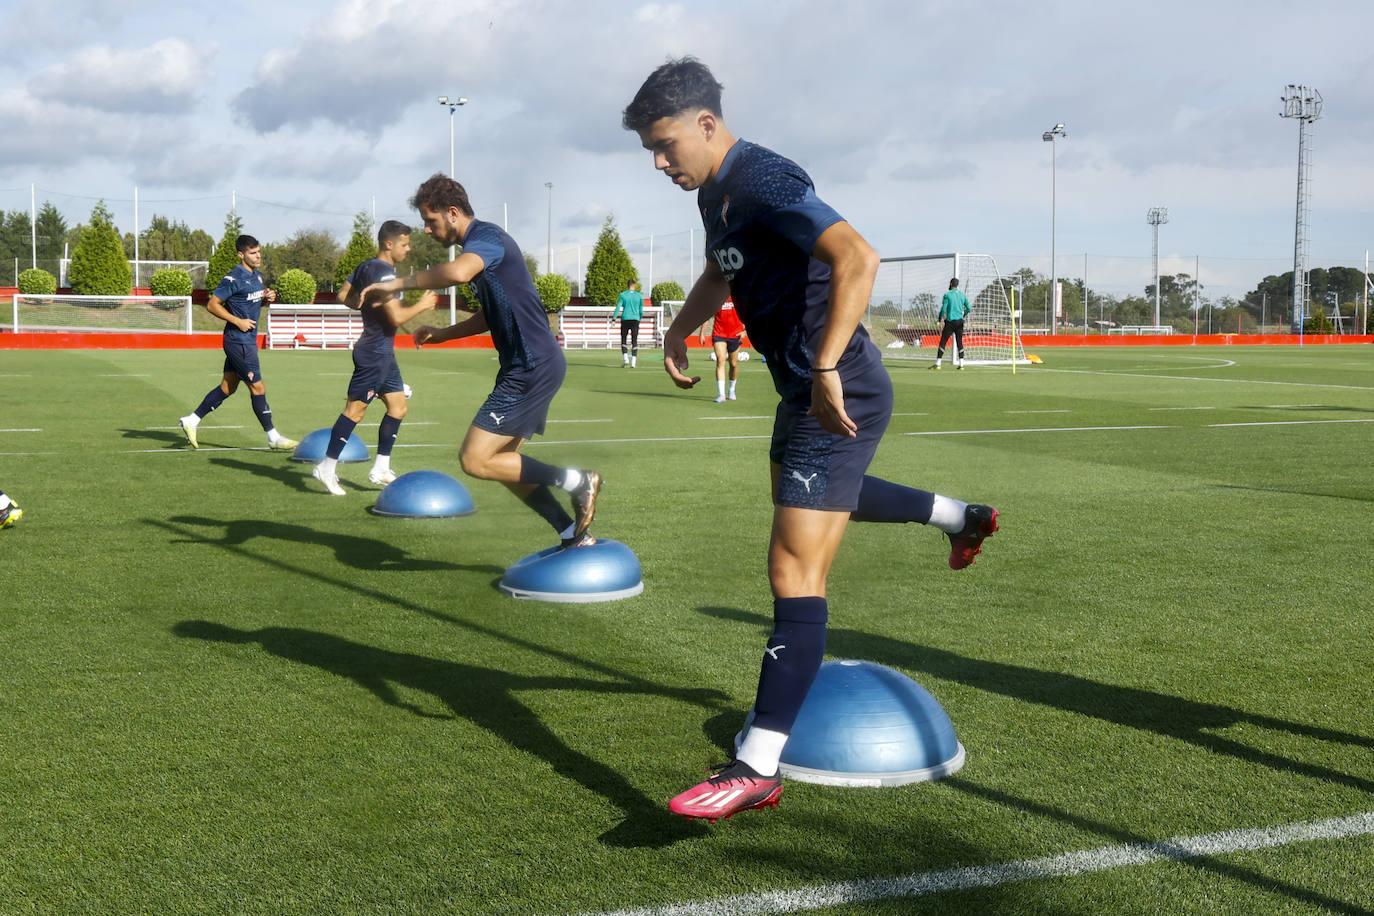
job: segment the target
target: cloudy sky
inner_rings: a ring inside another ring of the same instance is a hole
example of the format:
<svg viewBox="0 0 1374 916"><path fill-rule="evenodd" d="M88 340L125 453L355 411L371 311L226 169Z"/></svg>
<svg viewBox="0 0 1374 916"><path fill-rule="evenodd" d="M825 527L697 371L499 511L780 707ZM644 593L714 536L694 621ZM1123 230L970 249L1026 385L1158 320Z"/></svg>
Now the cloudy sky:
<svg viewBox="0 0 1374 916"><path fill-rule="evenodd" d="M422 178L448 168L450 114L435 101L441 93L470 99L453 117L456 169L482 218L503 222L526 250L572 275L611 213L645 275L652 235L657 280L684 268L689 245L702 245L692 197L671 186L620 123L620 112L648 71L671 55L693 54L709 64L725 87L725 117L736 135L770 146L804 165L826 198L886 257L953 250L991 252L1005 273L1027 264L1047 274L1051 244L1051 147L1040 134L1062 120L1069 136L1054 145L1059 274L1079 277L1087 253L1091 285L1135 287L1149 269L1148 207L1169 208L1160 239L1166 267L1238 278L1292 268L1298 127L1279 117L1285 84L1309 83L1325 96L1325 115L1314 127L1311 233L1313 263L1361 263L1374 240L1374 53L1368 0L1177 2L939 0L615 2L608 0L331 0L150 3L146 0L4 0L0 28L9 52L0 59L0 209L28 209L30 183L77 223L103 197L123 231L132 228L135 185L143 225L155 212L219 234L233 193L247 229L267 241L282 241L298 228L326 228L345 238L354 212L375 206L378 218L410 216L404 201Z"/></svg>

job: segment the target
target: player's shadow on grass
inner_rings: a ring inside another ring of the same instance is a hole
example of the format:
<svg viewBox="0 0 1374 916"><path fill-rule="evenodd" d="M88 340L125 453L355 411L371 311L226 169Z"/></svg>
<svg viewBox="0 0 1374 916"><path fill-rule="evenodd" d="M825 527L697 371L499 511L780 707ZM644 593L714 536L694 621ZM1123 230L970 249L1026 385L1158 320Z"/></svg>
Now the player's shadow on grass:
<svg viewBox="0 0 1374 916"><path fill-rule="evenodd" d="M608 845L644 847L663 846L706 833L704 826L671 816L662 802L647 797L614 768L575 749L551 731L530 708L520 702L516 694L529 691L587 691L596 693L664 696L708 707L717 707L720 694L712 690L664 687L636 678L593 678L522 674L373 647L333 635L297 628L269 627L248 631L208 621L188 620L173 625L172 632L179 637L236 644L255 643L270 655L350 679L384 703L427 718L441 718L401 699L397 687L429 693L446 706L454 717L469 720L517 749L543 761L562 776L605 798L624 813L624 821L600 837ZM481 777L469 777L468 793L484 793ZM510 791L510 781L497 788Z"/></svg>
<svg viewBox="0 0 1374 916"><path fill-rule="evenodd" d="M254 539L263 538L301 544L315 544L331 549L340 563L355 569L381 571L457 570L501 573L500 569L493 566L465 566L448 562L413 557L395 544L383 540L333 532L322 531L300 525L257 519L219 520L196 516L177 516L168 520L173 523L200 528L223 528L223 536L198 538L193 536L177 540L172 543L202 543L227 548L236 548Z"/></svg>
<svg viewBox="0 0 1374 916"><path fill-rule="evenodd" d="M184 434L175 431L125 428L120 430L123 438L130 439L140 439L153 441L184 448L188 445Z"/></svg>
<svg viewBox="0 0 1374 916"><path fill-rule="evenodd" d="M954 683L1166 736L1242 761L1354 788L1367 793L1374 792L1374 781L1323 766L1252 747L1211 732L1244 724L1337 744L1374 749L1374 738L1132 687L1123 687L1073 675L980 659L849 629L830 627L827 634L827 654L833 657L861 659L900 668L914 669ZM761 614L731 608L709 607L698 610L711 616L754 624L771 630L772 620Z"/></svg>
<svg viewBox="0 0 1374 916"><path fill-rule="evenodd" d="M278 482L301 492L323 492L321 487L318 491L307 482L311 480L310 463L292 462L284 464L277 460L261 463L223 457L210 458L211 464L237 471L243 471ZM341 478L341 484L347 487L361 490L362 488L349 483Z"/></svg>
<svg viewBox="0 0 1374 916"><path fill-rule="evenodd" d="M1245 490L1259 492L1281 493L1291 495L1370 502L1374 502L1374 494L1366 493L1349 493L1327 492L1312 490L1300 490L1287 488L1256 486L1217 484L1215 488L1224 489Z"/></svg>

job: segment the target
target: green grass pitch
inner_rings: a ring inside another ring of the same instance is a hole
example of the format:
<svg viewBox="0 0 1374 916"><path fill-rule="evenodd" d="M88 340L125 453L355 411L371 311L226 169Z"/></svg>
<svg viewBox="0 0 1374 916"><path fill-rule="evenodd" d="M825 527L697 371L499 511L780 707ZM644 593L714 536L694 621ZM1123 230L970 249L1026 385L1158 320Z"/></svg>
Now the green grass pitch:
<svg viewBox="0 0 1374 916"><path fill-rule="evenodd" d="M0 351L0 484L26 511L22 522L0 533L0 913L573 914L684 904L772 892L803 901L806 889L1374 812L1371 454L1374 429L1374 349L1327 347L1047 349L1038 368L952 370L893 362L897 412L871 472L1001 509L1002 527L970 570L950 572L944 538L922 526L852 525L830 576L830 657L874 660L915 676L948 710L969 758L954 778L893 789L837 789L790 782L778 808L709 826L668 817L665 801L718 760L752 698L771 606L765 574L767 445L776 398L760 360L742 366L739 401L716 405L706 358L699 390L677 392L645 351L638 371L620 369L618 352L575 352L546 435L528 447L541 461L599 469L607 481L593 532L631 545L644 565L645 594L616 603L556 605L510 600L494 587L506 565L553 542L547 527L502 488L463 477L456 449L497 368L490 351L406 351L401 368L415 392L394 458L396 470L439 469L465 481L479 508L470 518L413 521L373 517L365 463L341 466L347 498L327 496L302 465L268 450L243 391L203 422L198 453L186 449L176 425L220 376L217 352ZM825 908L826 913L1365 913L1374 908L1374 838L1367 834ZM281 431L296 437L334 422L351 366L347 352L264 352L270 400ZM373 449L380 404L358 430Z"/></svg>

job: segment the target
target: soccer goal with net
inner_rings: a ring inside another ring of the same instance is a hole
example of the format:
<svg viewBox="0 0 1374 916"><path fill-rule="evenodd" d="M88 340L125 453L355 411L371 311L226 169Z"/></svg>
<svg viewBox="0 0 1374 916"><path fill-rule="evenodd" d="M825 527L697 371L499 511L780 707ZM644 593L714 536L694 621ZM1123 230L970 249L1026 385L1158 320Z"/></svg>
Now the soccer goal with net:
<svg viewBox="0 0 1374 916"><path fill-rule="evenodd" d="M874 341L882 348L886 357L934 361L940 334L939 309L950 280L956 278L971 307L964 326L965 359L968 365L1008 365L1028 363L1019 338L1008 293L1009 284L1001 278L991 255L951 253L881 259L864 323ZM946 349L954 348L952 339Z"/></svg>
<svg viewBox="0 0 1374 916"><path fill-rule="evenodd" d="M16 294L13 298L11 329L16 333L38 331L176 333L192 333L193 311L190 296L135 296L43 295Z"/></svg>

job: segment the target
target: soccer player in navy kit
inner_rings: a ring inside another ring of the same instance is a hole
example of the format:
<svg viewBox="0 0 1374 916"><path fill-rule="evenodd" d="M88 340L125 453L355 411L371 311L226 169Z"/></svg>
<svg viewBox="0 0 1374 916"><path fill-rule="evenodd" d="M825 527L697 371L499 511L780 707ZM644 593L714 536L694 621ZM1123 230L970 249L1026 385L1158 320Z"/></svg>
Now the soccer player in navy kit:
<svg viewBox="0 0 1374 916"><path fill-rule="evenodd" d="M495 387L474 418L461 447L460 460L464 471L474 477L501 482L555 529L567 548L594 542L588 533L603 479L596 471L554 467L520 454L519 449L531 436L543 433L549 407L564 378L567 366L520 250L512 238L497 225L476 219L462 184L440 173L424 181L410 201L422 216L426 232L443 245L462 245L458 259L413 276L377 282L362 290L361 303L405 289L438 289L467 282L482 308L468 319L443 329L420 327L414 335L417 346L457 339L490 331L500 364ZM571 519L549 487L569 492L576 517Z"/></svg>
<svg viewBox="0 0 1374 916"><path fill-rule="evenodd" d="M337 478L337 462L357 423L362 420L370 403L380 395L387 411L379 425L377 455L368 478L374 484L385 485L395 480L396 475L390 466L390 457L407 409L405 387L394 352L394 337L398 327L435 306L435 293L427 292L411 306L403 305L402 294L372 300L361 312L363 330L352 350L354 371L349 383L345 408L334 424L324 458L311 472L333 495L346 495ZM410 250L410 228L396 219L383 222L378 232L379 255L360 264L340 288L340 298L351 308L360 308L359 293L375 282L391 280L396 276L396 265L405 260Z"/></svg>
<svg viewBox="0 0 1374 916"><path fill-rule="evenodd" d="M207 308L211 315L225 322L222 345L225 357L222 382L210 391L192 413L180 419L180 425L191 447L198 448L197 429L200 421L236 391L241 381L248 384L253 410L268 438L269 448L289 451L300 443L279 433L274 425L258 358L257 326L263 301L274 302L276 297L273 290L265 290L262 277L258 270L262 258L259 242L251 235L238 235L235 244L239 264L225 276L211 294Z"/></svg>
<svg viewBox="0 0 1374 916"><path fill-rule="evenodd" d="M997 511L865 475L892 412L892 387L879 353L859 321L867 306L879 258L859 234L816 195L810 178L796 163L730 134L721 115L720 85L702 62L687 58L667 62L650 75L623 114L623 123L653 155L654 165L684 190L696 190L707 237L707 264L665 337L665 369L680 388L700 381L682 374L688 364L685 337L731 298L754 347L764 356L780 397L770 453L775 508L768 559L775 625L764 654L751 727L744 733L734 759L717 768L718 774L670 800L674 813L714 820L742 810L776 805L782 788L777 768L786 740L823 658L827 617L826 577L849 520L933 524L951 537L950 567L958 569L971 565L983 539L997 530Z"/></svg>

